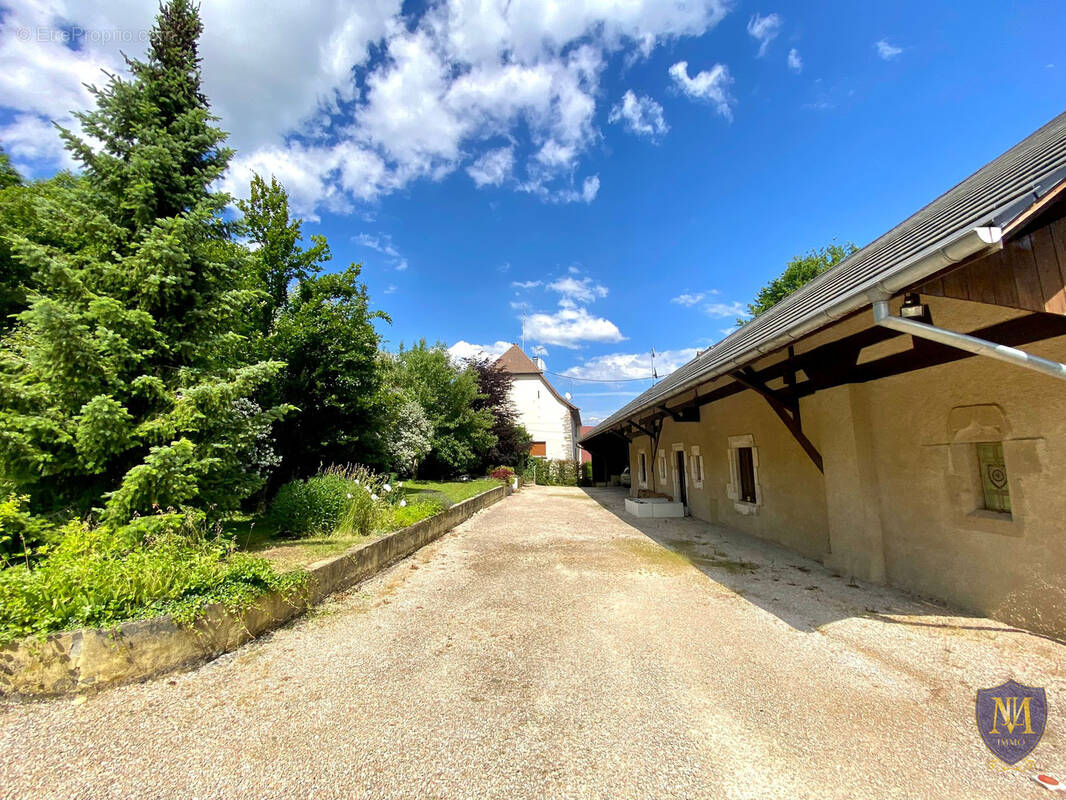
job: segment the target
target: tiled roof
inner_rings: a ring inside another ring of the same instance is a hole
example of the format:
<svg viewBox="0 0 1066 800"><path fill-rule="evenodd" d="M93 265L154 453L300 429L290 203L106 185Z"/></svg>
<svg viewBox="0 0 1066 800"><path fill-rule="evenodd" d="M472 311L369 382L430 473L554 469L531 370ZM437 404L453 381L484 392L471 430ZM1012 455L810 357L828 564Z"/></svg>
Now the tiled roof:
<svg viewBox="0 0 1066 800"><path fill-rule="evenodd" d="M523 351L517 344L514 344L496 360L496 366L512 374L539 374L541 371L537 366Z"/></svg>

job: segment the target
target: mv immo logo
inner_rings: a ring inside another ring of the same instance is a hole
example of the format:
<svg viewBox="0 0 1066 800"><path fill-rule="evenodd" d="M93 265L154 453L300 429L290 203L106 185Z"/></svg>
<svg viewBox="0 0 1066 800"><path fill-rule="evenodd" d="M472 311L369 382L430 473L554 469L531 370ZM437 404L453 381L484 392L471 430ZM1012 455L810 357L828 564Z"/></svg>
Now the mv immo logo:
<svg viewBox="0 0 1066 800"><path fill-rule="evenodd" d="M1046 725L1048 713L1045 689L1025 686L1009 679L1002 685L992 688L978 690L976 700L976 720L979 732L985 744L994 755L1006 763L1013 765L1032 752L1041 740Z"/></svg>

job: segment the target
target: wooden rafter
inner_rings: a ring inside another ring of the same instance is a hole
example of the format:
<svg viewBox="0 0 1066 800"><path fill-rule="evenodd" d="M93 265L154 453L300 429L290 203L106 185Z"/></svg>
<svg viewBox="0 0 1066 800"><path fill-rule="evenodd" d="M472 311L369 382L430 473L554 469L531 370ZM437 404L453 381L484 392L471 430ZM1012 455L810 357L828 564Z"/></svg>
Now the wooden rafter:
<svg viewBox="0 0 1066 800"><path fill-rule="evenodd" d="M766 386L750 368L731 373L733 378L738 382L761 395L779 417L815 465L819 471L824 473L823 460L821 454L803 432L799 419L798 402L791 402L787 403L780 398L776 392Z"/></svg>

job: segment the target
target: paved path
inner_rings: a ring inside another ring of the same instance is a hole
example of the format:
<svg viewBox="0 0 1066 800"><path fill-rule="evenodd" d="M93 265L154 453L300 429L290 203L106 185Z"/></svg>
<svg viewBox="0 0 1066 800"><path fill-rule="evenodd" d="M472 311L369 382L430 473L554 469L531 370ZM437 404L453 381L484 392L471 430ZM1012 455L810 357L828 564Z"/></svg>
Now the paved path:
<svg viewBox="0 0 1066 800"><path fill-rule="evenodd" d="M974 692L1010 677L1047 688L1052 711L1047 733L1034 755L1040 769L1066 771L1066 647L983 619L961 618L887 590L857 587L788 552L690 520L650 522L637 529L621 516L621 496L611 492L534 487L481 513L420 553L287 628L193 672L101 693L86 700L0 706L0 798L317 798L354 797L469 798L852 798L1045 797L1044 791L1021 774L994 770L973 722Z"/></svg>

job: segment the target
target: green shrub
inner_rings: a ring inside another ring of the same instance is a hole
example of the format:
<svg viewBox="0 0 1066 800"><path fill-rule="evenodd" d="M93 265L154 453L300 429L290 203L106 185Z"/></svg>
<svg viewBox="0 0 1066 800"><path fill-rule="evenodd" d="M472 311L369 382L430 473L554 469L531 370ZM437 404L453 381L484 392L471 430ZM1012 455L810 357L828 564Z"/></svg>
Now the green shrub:
<svg viewBox="0 0 1066 800"><path fill-rule="evenodd" d="M389 482L390 477L378 475L365 467L350 465L344 466L332 465L318 475L303 481L298 480L282 486L271 505L270 516L280 532L298 536L313 536L337 534L369 535L375 528L382 509L399 501L400 496Z"/></svg>
<svg viewBox="0 0 1066 800"><path fill-rule="evenodd" d="M6 500L0 500L0 568L19 562L28 563L34 558L44 554L47 550L46 543L54 534L54 527L43 519L31 515L28 510L29 496L10 493Z"/></svg>
<svg viewBox="0 0 1066 800"><path fill-rule="evenodd" d="M330 535L337 527L353 493L353 489L360 491L352 483L339 476L326 474L313 477L306 480L297 480L281 486L270 508L270 517L281 532L299 536Z"/></svg>
<svg viewBox="0 0 1066 800"><path fill-rule="evenodd" d="M306 577L297 573L278 575L266 560L234 552L230 540L206 535L201 514L169 513L141 518L121 528L91 527L80 521L70 522L60 532L62 537L49 555L32 568L20 563L0 572L0 643L30 635L80 627L104 627L133 619L171 612L180 621L192 621L209 603L222 602L235 611L247 606L262 594L277 590L294 590Z"/></svg>
<svg viewBox="0 0 1066 800"><path fill-rule="evenodd" d="M574 486L578 485L579 473L579 463L573 460L556 460L533 458L525 467L522 474L523 479L532 481L541 485L553 485Z"/></svg>
<svg viewBox="0 0 1066 800"><path fill-rule="evenodd" d="M431 497L421 497L411 501L403 500L396 504L387 506L382 512L380 525L383 530L389 531L401 529L422 520L436 515L446 510L446 506L440 499Z"/></svg>
<svg viewBox="0 0 1066 800"><path fill-rule="evenodd" d="M356 485L351 487L346 498L346 504L332 532L340 534L357 535L366 536L373 532L381 515L380 503L372 498L372 493L360 485Z"/></svg>

